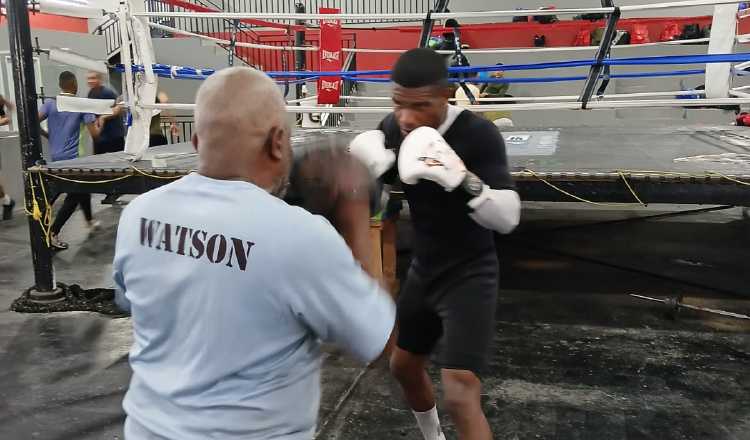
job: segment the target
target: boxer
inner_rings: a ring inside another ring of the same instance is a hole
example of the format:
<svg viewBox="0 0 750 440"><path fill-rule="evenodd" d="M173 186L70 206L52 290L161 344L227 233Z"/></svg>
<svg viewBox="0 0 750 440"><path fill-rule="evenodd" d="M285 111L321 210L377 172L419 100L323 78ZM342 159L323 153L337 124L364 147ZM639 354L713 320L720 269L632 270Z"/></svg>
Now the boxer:
<svg viewBox="0 0 750 440"><path fill-rule="evenodd" d="M449 104L450 91L447 68L441 56L429 49L414 49L403 53L394 66L392 72L394 111L384 118L375 130L360 134L349 144L349 151L368 168L372 176L392 184L400 181L408 203L415 232L413 260L397 303L398 339L389 363L392 373L400 384L425 440L445 439L439 423L433 386L427 373L428 357L435 352L435 362L441 370L445 407L452 418L461 439L488 440L493 437L481 407L481 371L485 367L494 330L493 324L498 284L498 267L493 232L510 233L519 223L521 205L509 172L503 139L494 124L469 111ZM441 350L434 352L440 340Z"/></svg>

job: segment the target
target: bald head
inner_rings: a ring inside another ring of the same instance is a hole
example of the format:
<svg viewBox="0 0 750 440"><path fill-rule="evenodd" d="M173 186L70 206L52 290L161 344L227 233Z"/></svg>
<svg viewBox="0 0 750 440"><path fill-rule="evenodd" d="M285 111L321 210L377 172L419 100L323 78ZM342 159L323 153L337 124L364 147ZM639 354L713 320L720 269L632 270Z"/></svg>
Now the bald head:
<svg viewBox="0 0 750 440"><path fill-rule="evenodd" d="M265 73L246 67L234 67L221 70L210 76L201 86L196 96L195 123L193 141L200 158L200 173L212 178L247 180L272 192L276 192L288 176L288 167L291 162L291 151L289 145L289 130L285 115L285 103L277 85Z"/></svg>
<svg viewBox="0 0 750 440"><path fill-rule="evenodd" d="M284 119L284 101L275 83L262 72L247 67L234 67L221 70L211 76L201 85L196 98L195 121L195 130L200 138L202 146L207 149L224 148L242 149L247 148L259 149L272 126L281 124Z"/></svg>

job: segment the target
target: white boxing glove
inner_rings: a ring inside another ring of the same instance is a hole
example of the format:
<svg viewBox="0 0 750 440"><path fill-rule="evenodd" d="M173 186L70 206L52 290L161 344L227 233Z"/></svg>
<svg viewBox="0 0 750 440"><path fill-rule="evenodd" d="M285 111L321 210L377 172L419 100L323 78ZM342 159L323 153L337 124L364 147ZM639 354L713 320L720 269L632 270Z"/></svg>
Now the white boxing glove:
<svg viewBox="0 0 750 440"><path fill-rule="evenodd" d="M452 191L461 184L466 175L467 171L463 162L443 138L437 130L429 127L420 127L410 132L402 142L398 159L398 169L401 180L405 183L413 185L422 179L433 181L444 187L446 191Z"/></svg>
<svg viewBox="0 0 750 440"><path fill-rule="evenodd" d="M396 158L395 153L385 147L385 134L379 130L370 130L357 135L350 143L348 147L348 151L367 167L374 178L379 178L394 165Z"/></svg>
<svg viewBox="0 0 750 440"><path fill-rule="evenodd" d="M521 214L521 203L519 195L513 190L496 190L484 185L480 195L469 201L468 205L473 211L469 215L475 222L488 229L493 230L502 234L507 234L513 231L519 223Z"/></svg>

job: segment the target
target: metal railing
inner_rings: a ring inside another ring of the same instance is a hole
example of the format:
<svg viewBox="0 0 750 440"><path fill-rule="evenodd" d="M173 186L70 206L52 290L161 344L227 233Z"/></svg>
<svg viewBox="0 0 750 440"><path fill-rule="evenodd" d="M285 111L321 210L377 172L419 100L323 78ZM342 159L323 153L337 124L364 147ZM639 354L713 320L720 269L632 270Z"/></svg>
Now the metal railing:
<svg viewBox="0 0 750 440"><path fill-rule="evenodd" d="M224 19L214 19L201 17L196 13L197 18L187 18L183 17L177 18L169 18L151 17L150 21L168 26L201 34L211 34L213 35L228 32L227 22L231 21ZM152 12L190 12L192 11L157 0L146 0L148 10ZM189 2L198 6L209 7L214 9L221 10L221 4L208 4L211 3L198 0L190 0ZM158 31L165 37L171 36L167 31Z"/></svg>
<svg viewBox="0 0 750 440"><path fill-rule="evenodd" d="M119 51L121 44L121 37L119 24L119 20L115 17L110 17L91 32L96 35L101 35L104 37L106 54L108 59L110 58Z"/></svg>
<svg viewBox="0 0 750 440"><path fill-rule="evenodd" d="M371 13L426 13L434 6L435 0L221 0L222 10L232 12L241 12L294 13L296 4L303 4L307 12L317 12L321 7L338 8L344 13L366 14ZM356 23L399 22L404 20L394 19L387 20L357 20Z"/></svg>
<svg viewBox="0 0 750 440"><path fill-rule="evenodd" d="M163 117L160 124L163 133L166 137L169 144L172 144L184 142L189 142L193 133L194 121L193 116L180 115L180 116Z"/></svg>
<svg viewBox="0 0 750 440"><path fill-rule="evenodd" d="M228 40L234 30L236 42L252 43L276 46L294 46L294 35L274 34L276 35L260 34L254 31L255 27L242 22L226 19L203 18L197 13L196 17L162 18L156 17L150 19L152 22L196 33L214 36ZM294 54L288 51L276 51L257 48L235 47L235 57L246 64L267 71L281 71L294 70ZM187 0L195 5L214 10L230 11L234 8L245 7L257 7L263 11L294 12L294 2L285 0L276 2L255 0ZM108 58L113 56L119 51L121 43L119 26L117 18L111 18L96 29L93 33L104 36ZM175 12L186 11L186 9L158 0L145 0L148 10L156 12ZM318 56L316 52L307 51L304 53L306 70L318 70ZM356 48L355 33L346 31L342 36L343 48ZM367 4L374 3L374 0L357 2L348 0L344 4L360 4L351 11L362 12ZM171 32L153 29L151 36L165 38L172 37ZM312 34L303 43L307 46L317 46L319 36ZM323 0L307 1L308 7L327 6L330 2ZM420 3L431 3L432 0L413 0ZM219 45L226 50L231 50L229 45ZM393 0L389 4L397 4Z"/></svg>

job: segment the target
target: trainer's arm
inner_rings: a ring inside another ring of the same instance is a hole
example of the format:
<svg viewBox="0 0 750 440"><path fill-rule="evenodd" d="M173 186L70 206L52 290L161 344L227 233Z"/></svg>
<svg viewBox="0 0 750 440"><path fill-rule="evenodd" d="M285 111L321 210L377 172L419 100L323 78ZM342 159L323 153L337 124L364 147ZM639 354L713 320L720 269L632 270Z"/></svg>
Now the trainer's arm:
<svg viewBox="0 0 750 440"><path fill-rule="evenodd" d="M127 290L124 279L124 268L126 257L126 243L128 239L127 234L127 227L130 223L126 220L127 208L121 215L118 224L116 239L114 260L113 261L113 277L115 294L114 300L118 307L125 312L131 313L131 304L126 295Z"/></svg>
<svg viewBox="0 0 750 440"><path fill-rule="evenodd" d="M311 151L297 161L292 178L293 190L300 199L299 204L312 213L326 217L344 239L354 256L370 275L374 275L371 262L369 231L370 205L370 190L372 183L368 170L353 157L342 150L337 148Z"/></svg>
<svg viewBox="0 0 750 440"><path fill-rule="evenodd" d="M362 362L369 362L379 357L385 348L395 324L395 306L389 294L382 289L374 279L366 274L355 260L343 239L332 228L321 219L320 224L307 234L309 238L300 244L293 273L284 281L289 283L291 311L321 339L339 345Z"/></svg>

